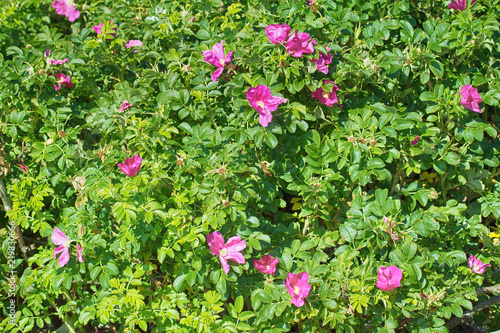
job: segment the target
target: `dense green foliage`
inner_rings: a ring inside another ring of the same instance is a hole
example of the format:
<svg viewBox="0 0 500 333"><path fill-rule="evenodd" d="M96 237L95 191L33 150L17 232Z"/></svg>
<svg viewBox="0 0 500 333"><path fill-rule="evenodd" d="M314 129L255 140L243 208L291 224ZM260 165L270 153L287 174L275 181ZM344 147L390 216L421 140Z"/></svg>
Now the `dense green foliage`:
<svg viewBox="0 0 500 333"><path fill-rule="evenodd" d="M8 283L0 292L4 305L0 330L7 332L54 330L64 322L76 331L192 332L392 332L396 331L447 332L446 322L492 296L476 294L476 288L500 283L494 272L500 263L499 241L492 236L500 213L499 157L500 47L500 1L478 1L463 11L447 9L449 1L317 0L310 6L302 0L222 2L218 0L75 1L81 16L72 23L51 8L51 0L9 2L0 8L0 170L13 206L2 221L1 281L8 279L8 219L20 226L29 246L26 263L19 248L16 253L16 325L9 324ZM315 53L299 58L290 57L283 46L271 44L265 32L266 25L286 23L295 31L307 32L318 42ZM244 266L231 263L230 274L225 274L217 257L211 254L205 236L217 230L227 239L237 235L246 242ZM259 84L270 86L272 93L288 99L273 114L273 122L263 128L244 91ZM202 52L223 40L226 53L233 50L233 71L226 70L216 83L210 78L216 68L203 60ZM292 305L283 282L289 272L308 272L311 290L303 307ZM77 261L75 242L70 248L71 259L65 267L59 267L51 237L55 226L83 246L84 263ZM376 288L378 267L395 265L403 271L402 286L387 292ZM342 106L327 107L310 96L326 79L336 83ZM469 83L480 92L482 114L461 106L460 88ZM254 268L252 260L267 254L280 258L275 277L265 276ZM498 330L499 305L474 313L474 322ZM138 175L129 178L116 166L137 153L144 159ZM326 50L323 45L330 47L333 60L326 75L318 71L310 60ZM466 263L471 254L492 265L484 275L474 274ZM74 87L53 90L58 70L70 76ZM116 24L116 37L112 35L114 23L102 26L107 35L97 35L92 27L110 20ZM43 54L49 48L53 59L70 58L64 65L51 65ZM123 45L132 38L144 42L137 53ZM118 111L124 99L134 105L122 113ZM418 135L418 144L409 143Z"/></svg>

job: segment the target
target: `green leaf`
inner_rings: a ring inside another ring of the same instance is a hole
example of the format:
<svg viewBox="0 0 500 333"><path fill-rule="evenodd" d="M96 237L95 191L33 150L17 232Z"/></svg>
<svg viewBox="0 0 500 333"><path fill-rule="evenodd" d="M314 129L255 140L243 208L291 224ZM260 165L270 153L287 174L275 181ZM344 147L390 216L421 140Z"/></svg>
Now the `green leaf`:
<svg viewBox="0 0 500 333"><path fill-rule="evenodd" d="M278 142L277 138L275 137L273 133L267 132L265 135L265 140L267 144L270 148L274 148L277 146Z"/></svg>
<svg viewBox="0 0 500 333"><path fill-rule="evenodd" d="M178 292L182 290L181 289L183 283L187 276L188 275L184 274L179 276L174 280L173 285L173 289Z"/></svg>
<svg viewBox="0 0 500 333"><path fill-rule="evenodd" d="M241 312L243 308L244 302L243 295L242 297L241 295L237 297L234 304L234 310L236 313L240 313Z"/></svg>
<svg viewBox="0 0 500 333"><path fill-rule="evenodd" d="M436 60L432 60L430 63L430 68L431 70L434 74L435 75L440 78L443 76L444 70L443 66L440 62Z"/></svg>
<svg viewBox="0 0 500 333"><path fill-rule="evenodd" d="M453 152L448 152L442 159L448 163L448 164L453 165L457 165L460 161L460 156Z"/></svg>

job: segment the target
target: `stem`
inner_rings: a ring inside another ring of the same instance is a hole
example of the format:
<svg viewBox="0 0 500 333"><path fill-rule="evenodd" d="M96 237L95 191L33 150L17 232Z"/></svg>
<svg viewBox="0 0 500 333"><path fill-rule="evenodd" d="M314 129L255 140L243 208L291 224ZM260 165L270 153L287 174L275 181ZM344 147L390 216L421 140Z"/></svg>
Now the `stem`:
<svg viewBox="0 0 500 333"><path fill-rule="evenodd" d="M468 311L464 313L463 318L460 318L456 317L450 320L446 323L446 326L451 329L457 326L469 318L472 318L473 315L482 310L490 306L499 302L500 302L500 295L497 295L485 301L477 304L473 307L472 311Z"/></svg>
<svg viewBox="0 0 500 333"><path fill-rule="evenodd" d="M49 298L48 299L51 304L56 310L60 319L64 322L67 327L69 332L74 333L76 333L75 329L74 329L72 324L70 320L65 316L67 315L62 314L60 310L55 303L53 299Z"/></svg>
<svg viewBox="0 0 500 333"><path fill-rule="evenodd" d="M3 204L5 212L7 212L12 209L12 203L9 196L8 195L2 178L0 178L0 194ZM23 254L26 263L28 263L27 249L21 229L19 225L15 225L15 234L20 248ZM15 222L11 221L9 223L15 224Z"/></svg>

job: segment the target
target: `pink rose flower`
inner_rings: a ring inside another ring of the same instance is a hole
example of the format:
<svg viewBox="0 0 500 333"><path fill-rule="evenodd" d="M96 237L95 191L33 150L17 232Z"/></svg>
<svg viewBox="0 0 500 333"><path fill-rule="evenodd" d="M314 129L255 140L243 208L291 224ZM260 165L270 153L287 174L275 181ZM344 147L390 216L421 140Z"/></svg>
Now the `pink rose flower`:
<svg viewBox="0 0 500 333"><path fill-rule="evenodd" d="M124 162L123 163L119 163L117 164L120 169L128 176L131 177L137 175L140 169L142 162L142 158L139 157L139 154L136 154L136 155L130 158L126 158Z"/></svg>
<svg viewBox="0 0 500 333"><path fill-rule="evenodd" d="M126 100L124 100L118 111L119 112L123 112L127 109L133 106L133 104L131 104Z"/></svg>
<svg viewBox="0 0 500 333"><path fill-rule="evenodd" d="M483 263L473 255L471 255L468 260L468 264L472 271L477 274L482 274L486 271L486 267L491 267L491 265L489 264L485 264Z"/></svg>
<svg viewBox="0 0 500 333"><path fill-rule="evenodd" d="M82 248L78 243L77 248L77 257L79 261L83 263L84 261L82 254Z"/></svg>
<svg viewBox="0 0 500 333"><path fill-rule="evenodd" d="M458 0L456 1L452 0L450 4L448 6L449 9L461 10L462 11L466 9L467 4L467 0ZM476 2L476 0L472 0L471 3L471 5Z"/></svg>
<svg viewBox="0 0 500 333"><path fill-rule="evenodd" d="M276 267L279 262L278 258L274 258L266 253L260 260L253 259L254 267L259 271L264 274L269 274L274 275L276 268Z"/></svg>
<svg viewBox="0 0 500 333"><path fill-rule="evenodd" d="M280 97L271 95L270 87L264 85L260 85L255 88L252 87L247 90L246 95L247 99L251 105L259 114L259 122L263 127L267 127L272 120L272 116L271 112L277 110L277 106L288 101L284 98Z"/></svg>
<svg viewBox="0 0 500 333"><path fill-rule="evenodd" d="M70 88L75 86L71 83L71 79L70 76L66 76L65 74L61 73L57 73L52 76L55 76L57 79L56 84L53 85L56 91L60 90L60 88L63 87Z"/></svg>
<svg viewBox="0 0 500 333"><path fill-rule="evenodd" d="M219 68L211 75L212 82L216 82L221 75L223 71L225 66L231 64L231 58L234 52L229 52L227 56L225 54L223 48L223 42L221 39L221 43L217 43L213 46L212 50L207 50L203 51L202 55L205 61Z"/></svg>
<svg viewBox="0 0 500 333"><path fill-rule="evenodd" d="M268 25L266 28L266 33L270 41L275 45L284 43L288 38L292 29L289 26L284 23L282 25L276 24Z"/></svg>
<svg viewBox="0 0 500 333"><path fill-rule="evenodd" d="M318 71L319 71L327 75L329 70L328 66L332 61L332 56L329 52L331 49L327 46L325 46L328 53L326 54L319 52L319 56L318 59L312 59L309 61L316 63ZM315 40L313 40L313 44L315 44Z"/></svg>
<svg viewBox="0 0 500 333"><path fill-rule="evenodd" d="M415 139L411 141L410 142L411 145L413 146L417 144L419 140L419 136L417 135L415 135Z"/></svg>
<svg viewBox="0 0 500 333"><path fill-rule="evenodd" d="M288 292L292 297L291 303L299 307L304 306L304 300L308 295L311 288L308 282L309 276L307 272L302 272L297 274L288 273L286 280L284 283Z"/></svg>
<svg viewBox="0 0 500 333"><path fill-rule="evenodd" d="M69 242L66 235L58 228L56 226L53 233L51 237L52 242L56 245L62 245L54 249L54 258L56 258L57 254L61 253L58 262L60 266L61 267L65 266L68 262L70 257L69 252Z"/></svg>
<svg viewBox="0 0 500 333"><path fill-rule="evenodd" d="M22 164L19 164L19 166L25 174L26 173L28 172L28 168Z"/></svg>
<svg viewBox="0 0 500 333"><path fill-rule="evenodd" d="M245 264L245 258L240 252L246 248L246 242L242 240L239 236L229 238L226 244L224 244L224 239L220 232L216 231L207 235L207 242L210 248L211 254L218 256L224 271L227 275L231 267L226 260L231 260L241 264Z"/></svg>
<svg viewBox="0 0 500 333"><path fill-rule="evenodd" d="M80 12L75 8L73 0L57 0L52 2L51 7L55 9L57 14L59 15L63 15L67 17L68 21L73 22L80 16Z"/></svg>
<svg viewBox="0 0 500 333"><path fill-rule="evenodd" d="M307 33L298 33L296 29L295 31L289 38L285 45L288 53L294 57L302 57L304 53L314 53L314 47L309 34Z"/></svg>
<svg viewBox="0 0 500 333"><path fill-rule="evenodd" d="M339 89L340 88L331 81L325 79L325 83L329 83L333 84L333 88L331 92L324 91L321 87L316 90L316 91L312 93L312 97L317 99L322 103L327 106L332 107L335 103L339 103L336 93Z"/></svg>
<svg viewBox="0 0 500 333"><path fill-rule="evenodd" d="M392 265L388 267L382 267L384 266L378 268L378 280L376 284L377 288L382 290L389 291L401 286L400 282L402 278L402 271L397 267Z"/></svg>
<svg viewBox="0 0 500 333"><path fill-rule="evenodd" d="M65 63L68 62L69 58L66 58L62 60L50 59L51 66L52 65L60 65Z"/></svg>
<svg viewBox="0 0 500 333"><path fill-rule="evenodd" d="M482 112L479 107L478 103L482 102L483 100L481 99L479 94L476 88L473 88L471 84L462 86L461 91L461 95L462 97L460 103L461 101L462 107L463 106L468 109L475 112L482 113Z"/></svg>
<svg viewBox="0 0 500 333"><path fill-rule="evenodd" d="M103 27L105 23L102 23L96 26L93 26L93 28L98 35L101 34L102 34L102 27ZM114 33L110 33L114 38L116 35L117 28L115 27L113 28L112 29L116 32ZM109 23L114 23L114 21L109 21ZM107 41L111 39L106 39Z"/></svg>
<svg viewBox="0 0 500 333"><path fill-rule="evenodd" d="M135 47L140 47L144 44L139 40L129 40L125 45L126 48ZM139 52L139 50L134 50L133 53L135 53Z"/></svg>

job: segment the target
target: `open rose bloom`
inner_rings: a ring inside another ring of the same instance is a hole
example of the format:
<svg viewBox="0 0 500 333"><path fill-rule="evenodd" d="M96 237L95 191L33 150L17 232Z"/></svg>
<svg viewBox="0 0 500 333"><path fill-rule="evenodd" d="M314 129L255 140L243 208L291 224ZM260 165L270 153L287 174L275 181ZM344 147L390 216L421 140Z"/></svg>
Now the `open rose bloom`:
<svg viewBox="0 0 500 333"><path fill-rule="evenodd" d="M102 27L106 24L104 23L100 23L99 25L95 26L93 26L93 28L98 35L103 33L102 31ZM115 31L115 33L110 33L111 36L115 37L116 35L117 28L115 27L111 29ZM109 21L109 23L114 23L114 21ZM107 41L111 39L106 39Z"/></svg>
<svg viewBox="0 0 500 333"><path fill-rule="evenodd" d="M67 21L73 22L80 16L80 12L75 8L73 0L57 0L52 2L51 7L55 9L57 14L60 15L64 15L69 20Z"/></svg>
<svg viewBox="0 0 500 333"><path fill-rule="evenodd" d="M57 79L56 84L53 85L56 91L60 90L63 86L67 88L73 87L75 86L71 83L71 79L70 76L68 76L62 73L57 73L52 76L55 76Z"/></svg>
<svg viewBox="0 0 500 333"><path fill-rule="evenodd" d="M284 43L288 38L291 31L290 27L284 23L281 25L277 24L273 24L266 27L266 33L270 41L275 45Z"/></svg>
<svg viewBox="0 0 500 333"><path fill-rule="evenodd" d="M139 154L136 154L136 155L130 158L126 158L124 162L122 163L118 163L117 165L127 176L131 177L137 175L140 169L142 162L142 158L139 157Z"/></svg>
<svg viewBox="0 0 500 333"><path fill-rule="evenodd" d="M328 74L329 70L328 65L331 64L332 60L332 56L329 52L331 49L327 46L325 46L327 53L327 54L321 53L323 52L318 52L319 54L318 59L312 59L309 61L316 63L318 71L322 72L324 74ZM312 43L315 43L314 39Z"/></svg>
<svg viewBox="0 0 500 333"><path fill-rule="evenodd" d="M389 291L401 286L402 272L398 267L390 265L392 266L384 267L383 266L378 268L378 280L376 284L377 288L385 291Z"/></svg>
<svg viewBox="0 0 500 333"><path fill-rule="evenodd" d="M276 267L279 262L278 258L274 258L271 256L267 254L262 257L262 259L258 260L254 259L253 261L254 263L254 267L259 271L264 274L269 274L274 275L276 268Z"/></svg>
<svg viewBox="0 0 500 333"><path fill-rule="evenodd" d="M314 53L314 47L310 35L307 33L298 33L296 29L295 31L289 38L285 45L288 53L294 57L302 57L304 53Z"/></svg>
<svg viewBox="0 0 500 333"><path fill-rule="evenodd" d="M226 260L231 260L241 264L245 264L245 258L240 252L246 248L246 242L242 240L239 236L232 237L228 239L227 243L224 244L224 239L221 233L216 231L207 235L207 242L210 248L211 254L218 256L223 268L225 273L228 274L230 266Z"/></svg>
<svg viewBox="0 0 500 333"><path fill-rule="evenodd" d="M482 274L486 271L487 267L491 267L491 265L482 263L481 260L477 259L474 255L471 255L468 260L468 264L472 271L477 274Z"/></svg>
<svg viewBox="0 0 500 333"><path fill-rule="evenodd" d="M463 106L468 109L475 112L482 113L482 111L479 107L478 103L482 102L483 100L481 99L479 94L476 88L473 88L471 84L462 86L461 91L461 95L462 97L460 103L461 101L462 107Z"/></svg>
<svg viewBox="0 0 500 333"><path fill-rule="evenodd" d="M247 90L246 95L247 99L251 105L259 114L259 122L263 127L267 127L270 122L271 122L273 117L271 112L277 110L277 106L288 101L284 98L280 97L271 95L270 87L264 85L260 85L254 88L252 87Z"/></svg>
<svg viewBox="0 0 500 333"><path fill-rule="evenodd" d="M304 306L304 300L308 295L311 288L308 282L309 276L307 272L302 272L297 274L288 273L286 280L284 283L288 292L292 297L291 303L299 307Z"/></svg>
<svg viewBox="0 0 500 333"><path fill-rule="evenodd" d="M133 104L131 104L127 101L129 100L124 100L122 103L122 104L119 109L118 112L123 112L127 109L133 106Z"/></svg>
<svg viewBox="0 0 500 333"><path fill-rule="evenodd" d="M61 254L59 258L58 262L60 266L61 267L65 266L68 262L70 257L69 252L69 242L67 237L59 228L55 227L53 233L51 237L52 242L56 245L60 245L59 247L55 248L54 253L54 258L56 258L59 253Z"/></svg>
<svg viewBox="0 0 500 333"><path fill-rule="evenodd" d="M339 103L336 93L339 89L340 88L331 81L327 80L326 79L325 84L330 83L333 85L332 92L328 92L324 90L324 89L320 87L316 91L312 93L312 97L317 99L326 106L333 107L334 104Z"/></svg>
<svg viewBox="0 0 500 333"><path fill-rule="evenodd" d="M204 56L204 61L208 62L218 68L215 72L212 73L211 78L213 82L216 82L220 76L221 76L225 66L229 65L231 62L231 58L234 52L229 52L226 57L223 47L223 42L221 39L221 43L217 43L213 46L212 50L207 50L202 53L203 58Z"/></svg>

